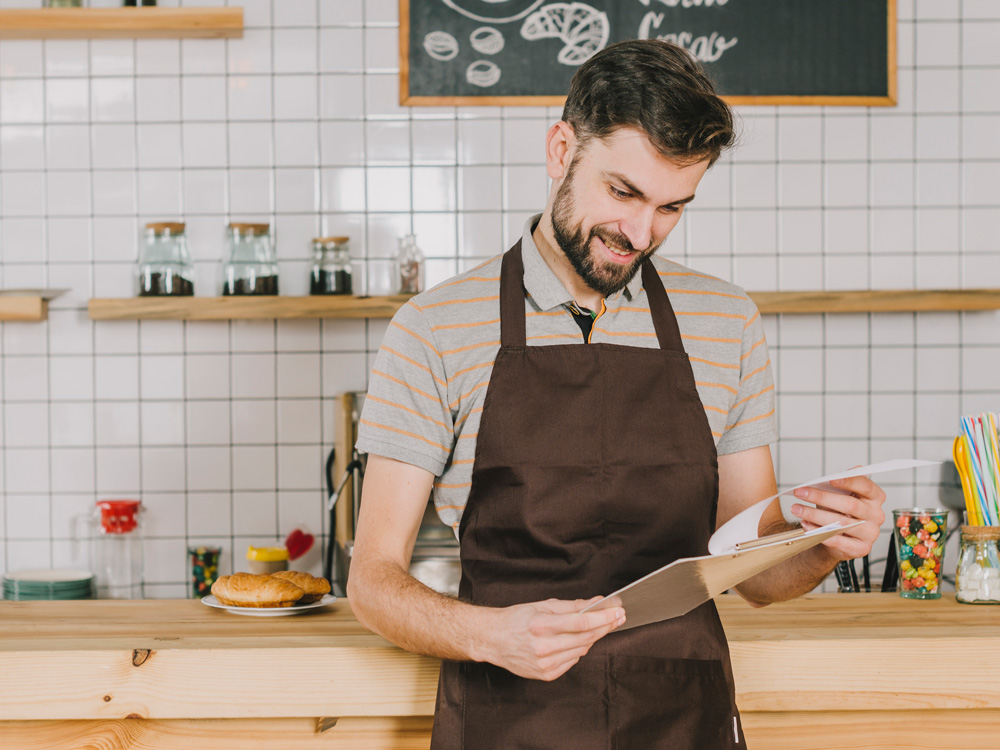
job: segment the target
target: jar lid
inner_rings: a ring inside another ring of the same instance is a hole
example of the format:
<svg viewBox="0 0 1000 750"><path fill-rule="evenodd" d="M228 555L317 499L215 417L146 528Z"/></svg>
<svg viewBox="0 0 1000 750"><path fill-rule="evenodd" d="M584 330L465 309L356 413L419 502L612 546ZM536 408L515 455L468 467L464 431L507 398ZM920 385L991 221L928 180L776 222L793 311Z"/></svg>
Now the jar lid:
<svg viewBox="0 0 1000 750"><path fill-rule="evenodd" d="M324 244L329 243L335 243L337 244L349 242L350 237L346 236L332 236L330 237L323 237L315 238L311 241L314 243L320 243Z"/></svg>
<svg viewBox="0 0 1000 750"><path fill-rule="evenodd" d="M260 233L269 233L269 223L250 223L232 222L228 225L231 230L235 230L239 232Z"/></svg>
<svg viewBox="0 0 1000 750"><path fill-rule="evenodd" d="M173 234L179 234L185 231L186 224L179 222L155 222L153 223L148 223L144 226L146 230L156 232L167 232Z"/></svg>
<svg viewBox="0 0 1000 750"><path fill-rule="evenodd" d="M269 562L281 561L289 559L289 554L287 548L283 547L260 547L248 546L247 559L256 561Z"/></svg>
<svg viewBox="0 0 1000 750"><path fill-rule="evenodd" d="M968 526L962 525L961 530L962 536L969 541L1000 541L1000 526Z"/></svg>

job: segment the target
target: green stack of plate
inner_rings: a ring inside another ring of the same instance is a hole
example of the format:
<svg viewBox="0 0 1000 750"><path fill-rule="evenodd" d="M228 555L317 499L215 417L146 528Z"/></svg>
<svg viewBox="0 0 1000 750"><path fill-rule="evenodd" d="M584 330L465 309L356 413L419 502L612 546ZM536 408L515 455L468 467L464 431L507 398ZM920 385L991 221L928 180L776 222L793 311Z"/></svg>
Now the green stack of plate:
<svg viewBox="0 0 1000 750"><path fill-rule="evenodd" d="M90 571L61 569L39 569L6 573L3 580L3 598L7 600L21 601L93 599L93 575Z"/></svg>

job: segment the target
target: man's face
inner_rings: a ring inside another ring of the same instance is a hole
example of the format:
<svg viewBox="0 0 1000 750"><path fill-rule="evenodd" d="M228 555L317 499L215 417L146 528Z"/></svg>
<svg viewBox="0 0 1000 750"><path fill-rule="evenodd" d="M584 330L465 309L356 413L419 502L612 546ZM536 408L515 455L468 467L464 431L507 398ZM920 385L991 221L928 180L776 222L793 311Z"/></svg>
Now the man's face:
<svg viewBox="0 0 1000 750"><path fill-rule="evenodd" d="M641 131L623 127L604 140L593 138L582 151L579 146L553 200L552 219L555 239L579 275L589 287L607 297L622 289L637 272L643 260L653 254L678 222L685 204L693 199L696 187L707 170L707 160L683 166L661 156Z"/></svg>

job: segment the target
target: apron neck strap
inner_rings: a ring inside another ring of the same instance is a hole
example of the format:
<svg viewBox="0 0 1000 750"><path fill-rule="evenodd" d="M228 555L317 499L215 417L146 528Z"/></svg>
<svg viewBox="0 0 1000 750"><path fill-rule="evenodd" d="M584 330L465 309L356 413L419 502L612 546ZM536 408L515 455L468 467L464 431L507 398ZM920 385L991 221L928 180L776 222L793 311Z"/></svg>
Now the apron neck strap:
<svg viewBox="0 0 1000 750"><path fill-rule="evenodd" d="M641 269L643 286L646 292L656 335L661 349L685 353L676 317L662 282L651 260L648 258L643 261Z"/></svg>
<svg viewBox="0 0 1000 750"><path fill-rule="evenodd" d="M521 239L503 256L501 267L500 300L501 328L501 347L526 346L525 312ZM648 298L655 331L661 349L684 352L676 317L661 280L651 261L647 258L641 265L642 281Z"/></svg>
<svg viewBox="0 0 1000 750"><path fill-rule="evenodd" d="M521 239L503 256L501 268L500 298L501 328L501 347L526 346L525 313L525 292L523 284L523 264L521 252Z"/></svg>

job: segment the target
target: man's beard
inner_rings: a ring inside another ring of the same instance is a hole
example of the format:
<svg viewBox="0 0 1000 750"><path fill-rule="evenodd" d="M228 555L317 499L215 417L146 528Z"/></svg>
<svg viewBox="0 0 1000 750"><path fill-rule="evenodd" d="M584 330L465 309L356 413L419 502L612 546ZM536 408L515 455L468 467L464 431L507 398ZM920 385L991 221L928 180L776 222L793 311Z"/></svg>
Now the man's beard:
<svg viewBox="0 0 1000 750"><path fill-rule="evenodd" d="M571 233L570 224L574 205L571 189L575 164L575 159L568 169L566 178L558 190L553 205L552 222L555 239L577 273L590 288L598 292L604 297L609 297L623 288L632 280L644 260L655 252L656 247L652 245L647 252L639 253L629 264L618 264L594 257L598 254L591 250L593 237L598 237L609 247L631 252L635 250L628 238L622 234L601 226L592 227L587 236L583 235L582 222L576 226L575 231Z"/></svg>

